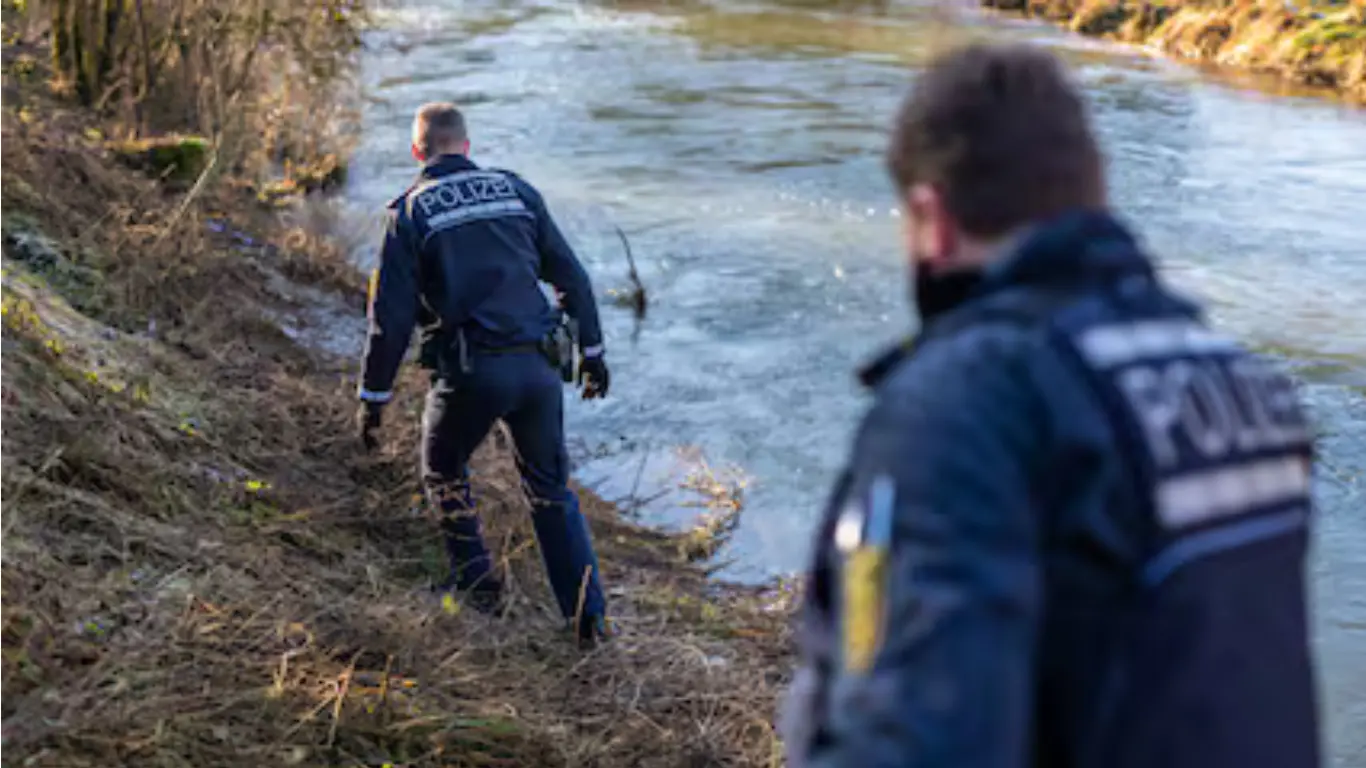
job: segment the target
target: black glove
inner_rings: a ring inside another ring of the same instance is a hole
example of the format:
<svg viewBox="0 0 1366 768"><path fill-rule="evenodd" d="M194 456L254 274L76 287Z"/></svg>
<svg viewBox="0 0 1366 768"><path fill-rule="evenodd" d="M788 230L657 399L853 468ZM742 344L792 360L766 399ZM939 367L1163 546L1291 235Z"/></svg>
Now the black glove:
<svg viewBox="0 0 1366 768"><path fill-rule="evenodd" d="M583 358L579 370L579 382L582 386L582 398L587 400L606 397L609 389L610 379L609 371L602 356Z"/></svg>
<svg viewBox="0 0 1366 768"><path fill-rule="evenodd" d="M372 451L378 446L379 442L374 433L380 427L382 420L382 404L367 402L362 402L356 414L356 425L359 438L367 451Z"/></svg>

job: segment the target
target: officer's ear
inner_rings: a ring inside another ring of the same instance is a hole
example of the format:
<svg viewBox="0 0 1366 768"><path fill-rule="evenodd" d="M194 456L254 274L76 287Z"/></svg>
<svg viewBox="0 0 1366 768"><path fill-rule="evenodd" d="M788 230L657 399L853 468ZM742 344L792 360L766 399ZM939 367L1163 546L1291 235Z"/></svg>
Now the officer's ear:
<svg viewBox="0 0 1366 768"><path fill-rule="evenodd" d="M412 156L418 163L425 163L426 159L425 153L421 150L417 144L413 143L410 147Z"/></svg>
<svg viewBox="0 0 1366 768"><path fill-rule="evenodd" d="M915 263L938 264L951 260L958 246L958 232L956 222L945 206L942 194L932 184L916 183L906 191L904 203L906 211L905 230L909 255Z"/></svg>
<svg viewBox="0 0 1366 768"><path fill-rule="evenodd" d="M467 139L462 142L460 153L467 156L468 156L470 152L471 146L471 142Z"/></svg>

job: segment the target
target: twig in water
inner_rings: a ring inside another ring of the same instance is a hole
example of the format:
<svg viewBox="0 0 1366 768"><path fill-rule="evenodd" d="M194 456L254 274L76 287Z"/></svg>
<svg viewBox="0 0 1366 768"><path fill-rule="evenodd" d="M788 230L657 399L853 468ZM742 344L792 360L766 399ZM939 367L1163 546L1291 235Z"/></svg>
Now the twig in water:
<svg viewBox="0 0 1366 768"><path fill-rule="evenodd" d="M639 335L641 324L646 315L648 304L647 292L639 276L627 236L619 226L614 227L623 244L628 262L629 270L629 278L633 286L628 297L628 302L632 309L636 325L633 334L633 342L637 339Z"/></svg>

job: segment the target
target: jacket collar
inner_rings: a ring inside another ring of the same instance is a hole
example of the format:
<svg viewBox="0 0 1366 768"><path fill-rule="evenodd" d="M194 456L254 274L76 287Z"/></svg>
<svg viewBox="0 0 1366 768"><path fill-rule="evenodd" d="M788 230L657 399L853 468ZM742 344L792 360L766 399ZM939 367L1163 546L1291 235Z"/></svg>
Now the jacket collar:
<svg viewBox="0 0 1366 768"><path fill-rule="evenodd" d="M1124 225L1106 211L1079 210L1066 213L1028 228L1010 245L1008 254L987 268L982 282L970 296L967 302L1005 289L1035 284L1053 284L1069 282L1096 283L1110 282L1133 274L1152 275L1154 271L1150 260L1142 253L1136 240Z"/></svg>
<svg viewBox="0 0 1366 768"><path fill-rule="evenodd" d="M989 296L1017 288L1111 283L1133 275L1153 276L1152 262L1142 253L1135 238L1115 217L1104 211L1078 210L1032 225L1007 246L1008 253L985 270L982 281L967 295L962 304L928 320L925 328L877 356L858 372L859 379L866 387L874 387L912 353L927 330L942 327L945 320L956 325L971 320L974 305L981 305Z"/></svg>
<svg viewBox="0 0 1366 768"><path fill-rule="evenodd" d="M419 176L419 180L429 180L461 171L476 170L480 167L466 156L457 154L443 154L431 158L424 164Z"/></svg>

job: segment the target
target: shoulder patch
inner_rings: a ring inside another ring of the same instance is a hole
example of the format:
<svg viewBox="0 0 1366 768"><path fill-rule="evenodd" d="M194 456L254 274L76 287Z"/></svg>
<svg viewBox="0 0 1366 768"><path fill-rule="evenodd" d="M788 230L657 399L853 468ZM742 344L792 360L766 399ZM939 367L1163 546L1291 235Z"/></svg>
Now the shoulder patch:
<svg viewBox="0 0 1366 768"><path fill-rule="evenodd" d="M895 502L895 482L885 474L875 477L863 498L853 501L841 514L836 527L836 547L840 553L842 666L846 673L862 674L871 668L885 639L887 619L887 567Z"/></svg>

